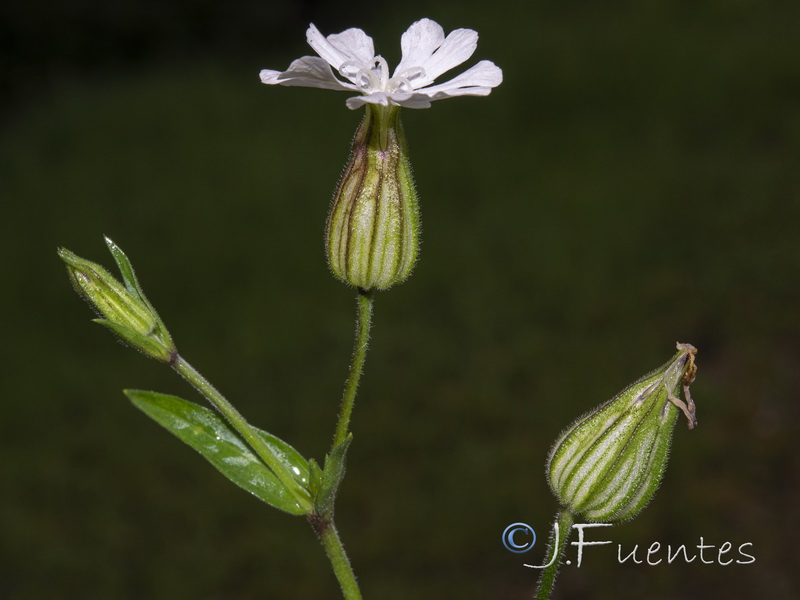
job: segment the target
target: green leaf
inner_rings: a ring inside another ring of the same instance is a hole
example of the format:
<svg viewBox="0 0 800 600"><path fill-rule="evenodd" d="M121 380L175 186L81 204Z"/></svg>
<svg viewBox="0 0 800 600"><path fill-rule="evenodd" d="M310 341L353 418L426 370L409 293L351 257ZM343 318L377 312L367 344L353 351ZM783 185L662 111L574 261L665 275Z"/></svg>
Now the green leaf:
<svg viewBox="0 0 800 600"><path fill-rule="evenodd" d="M125 390L126 395L134 405L181 440L196 450L223 474L236 484L273 507L295 515L306 514L274 474L250 448L242 438L214 411L174 396L139 390ZM269 433L256 429L258 433L304 488L309 486L309 469L307 461L291 446Z"/></svg>

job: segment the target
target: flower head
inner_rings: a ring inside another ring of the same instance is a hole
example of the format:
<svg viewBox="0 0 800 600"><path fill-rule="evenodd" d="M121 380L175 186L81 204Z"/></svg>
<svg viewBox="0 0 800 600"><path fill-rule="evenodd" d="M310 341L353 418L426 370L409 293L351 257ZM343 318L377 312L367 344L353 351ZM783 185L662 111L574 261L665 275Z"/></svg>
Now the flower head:
<svg viewBox="0 0 800 600"><path fill-rule="evenodd" d="M319 57L306 56L292 62L287 71L261 70L260 76L262 83L321 88L357 92L362 95L349 98L346 103L351 110L368 103L386 106L401 106L411 108L428 108L433 100L465 95L486 96L502 82L502 70L489 60L483 60L447 82L432 85L437 77L463 63L471 57L477 47L478 33L469 29L456 29L446 36L441 26L430 19L422 19L412 24L401 38L402 60L391 75L386 60L379 55L375 55L373 41L360 29L354 28L325 37L312 23L307 31L307 41ZM334 74L334 70L343 78L339 78Z"/></svg>

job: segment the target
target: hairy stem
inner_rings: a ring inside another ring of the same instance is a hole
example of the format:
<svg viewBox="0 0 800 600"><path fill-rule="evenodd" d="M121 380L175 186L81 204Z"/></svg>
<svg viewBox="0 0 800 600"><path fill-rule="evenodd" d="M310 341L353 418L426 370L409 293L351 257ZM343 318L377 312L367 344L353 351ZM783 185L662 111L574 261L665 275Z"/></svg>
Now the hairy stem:
<svg viewBox="0 0 800 600"><path fill-rule="evenodd" d="M371 324L373 297L372 291L359 289L357 299L357 310L356 333L353 355L340 408L339 419L337 424L332 446L334 448L343 442L349 433L349 423L366 356Z"/></svg>
<svg viewBox="0 0 800 600"><path fill-rule="evenodd" d="M345 600L361 600L362 596L355 576L333 521L319 515L309 515L309 521L316 534L322 543L340 587Z"/></svg>
<svg viewBox="0 0 800 600"><path fill-rule="evenodd" d="M548 546L548 551L545 555L553 557L549 562L548 566L543 570L540 576L535 597L535 600L549 600L551 595L558 572L561 563L564 555L572 525L574 521L574 517L570 511L564 509L555 516L554 526Z"/></svg>
<svg viewBox="0 0 800 600"><path fill-rule="evenodd" d="M353 355L346 381L337 424L332 444L332 451L345 441L349 432L349 423L367 352L371 322L373 298L372 292L358 288L356 331ZM345 600L361 600L362 597L351 566L333 521L333 509L331 504L328 514L313 514L308 517L313 529L322 543L340 586Z"/></svg>

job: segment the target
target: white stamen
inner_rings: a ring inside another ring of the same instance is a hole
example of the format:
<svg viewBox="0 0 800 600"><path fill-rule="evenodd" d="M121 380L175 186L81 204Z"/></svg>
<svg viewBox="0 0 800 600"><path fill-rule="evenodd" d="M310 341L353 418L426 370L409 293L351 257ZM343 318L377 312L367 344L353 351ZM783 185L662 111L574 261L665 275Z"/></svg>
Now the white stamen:
<svg viewBox="0 0 800 600"><path fill-rule="evenodd" d="M374 58L374 64L377 65L377 69L379 74L379 91L387 91L388 75L389 70L388 63L382 56L379 55Z"/></svg>
<svg viewBox="0 0 800 600"><path fill-rule="evenodd" d="M400 76L396 76L391 78L390 82L389 92L410 93L413 91L413 86L407 78Z"/></svg>
<svg viewBox="0 0 800 600"><path fill-rule="evenodd" d="M375 75L371 70L365 69L363 65L353 59L342 63L338 69L340 74L350 80L361 89L363 93L369 93L374 90L379 84L378 80Z"/></svg>
<svg viewBox="0 0 800 600"><path fill-rule="evenodd" d="M420 66L412 67L405 70L398 75L410 80L408 81L419 78L423 78L426 76L425 69Z"/></svg>
<svg viewBox="0 0 800 600"><path fill-rule="evenodd" d="M412 93L415 88L411 81L411 80L426 76L423 67L414 67L405 70L391 78L388 84L388 92Z"/></svg>

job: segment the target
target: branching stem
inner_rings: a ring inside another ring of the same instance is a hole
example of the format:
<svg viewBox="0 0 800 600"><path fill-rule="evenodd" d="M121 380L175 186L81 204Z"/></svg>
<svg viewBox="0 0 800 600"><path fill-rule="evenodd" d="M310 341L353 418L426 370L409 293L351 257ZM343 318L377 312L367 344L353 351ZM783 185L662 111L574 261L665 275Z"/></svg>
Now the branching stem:
<svg viewBox="0 0 800 600"><path fill-rule="evenodd" d="M173 368L204 396L228 421L242 436L252 449L272 471L305 512L312 512L312 503L309 494L294 478L288 470L275 455L271 449L239 412L218 390L193 367L181 357L177 356L173 363Z"/></svg>

